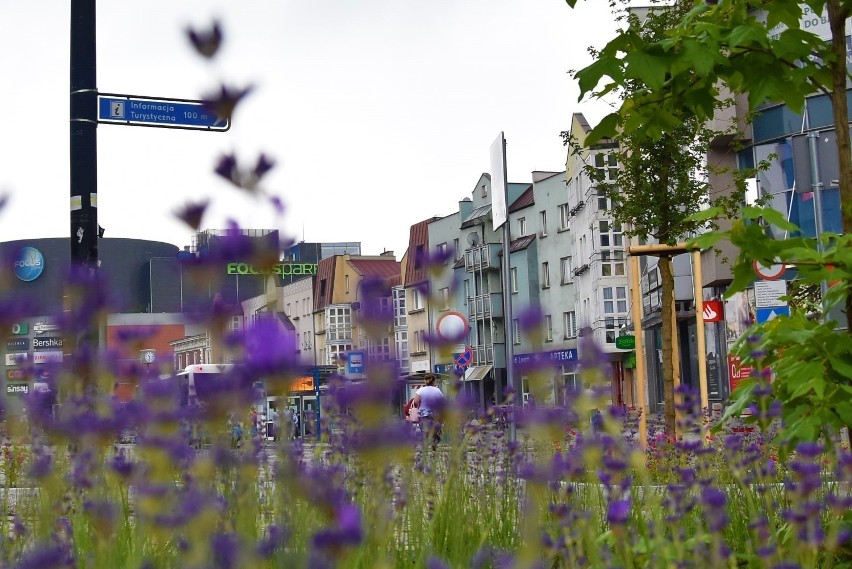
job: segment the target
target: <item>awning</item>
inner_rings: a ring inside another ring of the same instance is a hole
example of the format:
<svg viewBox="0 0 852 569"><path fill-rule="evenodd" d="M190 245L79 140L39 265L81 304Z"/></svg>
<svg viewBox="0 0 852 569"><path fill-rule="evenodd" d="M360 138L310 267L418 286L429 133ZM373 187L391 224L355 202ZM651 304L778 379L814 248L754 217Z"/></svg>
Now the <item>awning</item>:
<svg viewBox="0 0 852 569"><path fill-rule="evenodd" d="M465 372L464 381L478 381L484 379L486 375L490 372L493 366L491 365L484 365L482 366L472 366L468 368Z"/></svg>

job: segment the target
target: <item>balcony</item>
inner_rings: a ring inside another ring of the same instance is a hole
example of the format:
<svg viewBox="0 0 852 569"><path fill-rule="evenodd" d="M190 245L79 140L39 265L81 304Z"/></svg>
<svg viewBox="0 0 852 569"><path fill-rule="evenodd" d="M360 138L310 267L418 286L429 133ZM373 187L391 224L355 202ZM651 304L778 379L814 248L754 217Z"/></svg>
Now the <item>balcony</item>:
<svg viewBox="0 0 852 569"><path fill-rule="evenodd" d="M474 320L488 318L503 318L502 293L490 293L467 298L468 315L468 320Z"/></svg>
<svg viewBox="0 0 852 569"><path fill-rule="evenodd" d="M580 200L577 205L574 206L570 211L570 216L574 216L575 215L580 211L582 210L585 205L585 201L584 200Z"/></svg>
<svg viewBox="0 0 852 569"><path fill-rule="evenodd" d="M499 269L499 260L496 253L501 249L501 244L482 244L484 245L475 246L465 251L465 267L467 272L471 272L488 269Z"/></svg>

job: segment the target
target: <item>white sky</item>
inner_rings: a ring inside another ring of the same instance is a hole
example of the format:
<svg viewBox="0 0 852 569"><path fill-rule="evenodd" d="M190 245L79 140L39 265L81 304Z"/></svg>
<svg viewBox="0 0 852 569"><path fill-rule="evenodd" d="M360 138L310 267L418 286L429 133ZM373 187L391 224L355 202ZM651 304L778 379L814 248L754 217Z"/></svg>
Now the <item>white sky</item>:
<svg viewBox="0 0 852 569"><path fill-rule="evenodd" d="M278 228L288 237L310 241L360 241L366 255L393 249L399 260L406 249L410 225L432 216L453 214L459 200L469 196L481 172L489 172L489 147L501 130L506 133L509 182L527 182L533 170L562 170L566 153L558 133L569 128L572 112L583 112L593 125L608 110L599 103L577 104L578 87L566 72L589 64L588 45L603 46L615 28L605 0L587 0L572 11L560 0L178 0L98 1L98 86L99 92L196 99L217 88L222 80L233 86L255 85L255 89L237 109L230 132L216 133L102 124L98 128L98 219L109 237L129 237L189 245L193 232L171 213L186 203L209 196L213 202L201 228L224 228L229 217L248 228ZM9 194L10 202L0 213L0 241L69 235L69 0L0 0L0 106L0 194ZM266 205L242 195L211 172L220 154L235 151L239 160L253 163L261 150L277 161L263 186L284 201L287 213L280 219ZM217 59L208 63L192 53L184 31L188 25L205 30L215 17L221 20L225 39Z"/></svg>

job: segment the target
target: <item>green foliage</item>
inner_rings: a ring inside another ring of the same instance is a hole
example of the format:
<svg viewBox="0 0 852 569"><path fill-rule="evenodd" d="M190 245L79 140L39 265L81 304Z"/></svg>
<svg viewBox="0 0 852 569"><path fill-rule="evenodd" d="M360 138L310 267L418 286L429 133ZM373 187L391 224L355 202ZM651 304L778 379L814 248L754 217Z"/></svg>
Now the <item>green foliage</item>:
<svg viewBox="0 0 852 569"><path fill-rule="evenodd" d="M795 234L799 230L775 210L764 208L744 208L743 217L729 231L706 234L691 241L698 246L710 246L723 239L729 240L740 249L734 268L734 279L726 294L730 296L752 285L756 277L753 266L755 260L765 264L782 262L796 272L797 286L818 287L824 281L832 283L816 314L808 304L793 309L790 317L780 317L759 325L754 325L734 349L745 363L758 370L771 369L771 393L781 404L785 428L779 435L783 444L794 445L802 441L831 440L842 427L852 424L852 345L847 334L838 331L838 322L818 319L835 307L844 305L852 278L852 236L823 235L819 244L816 239L796 238L776 241L767 235L765 223L771 224ZM755 381L746 381L732 395L732 404L727 411L727 417L735 417L755 401ZM701 219L704 213L694 217Z"/></svg>

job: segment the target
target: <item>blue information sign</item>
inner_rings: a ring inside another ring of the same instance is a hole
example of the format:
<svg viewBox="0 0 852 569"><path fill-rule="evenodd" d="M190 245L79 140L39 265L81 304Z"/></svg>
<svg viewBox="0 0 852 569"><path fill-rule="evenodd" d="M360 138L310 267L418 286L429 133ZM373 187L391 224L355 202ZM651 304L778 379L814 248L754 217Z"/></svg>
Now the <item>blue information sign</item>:
<svg viewBox="0 0 852 569"><path fill-rule="evenodd" d="M757 323L763 323L780 316L790 316L790 311L789 306L772 306L770 307L764 307L756 308L755 313L755 318Z"/></svg>
<svg viewBox="0 0 852 569"><path fill-rule="evenodd" d="M204 106L202 101L140 97L128 95L98 95L98 122L105 123L203 130L224 131L230 127L230 121L219 117Z"/></svg>

